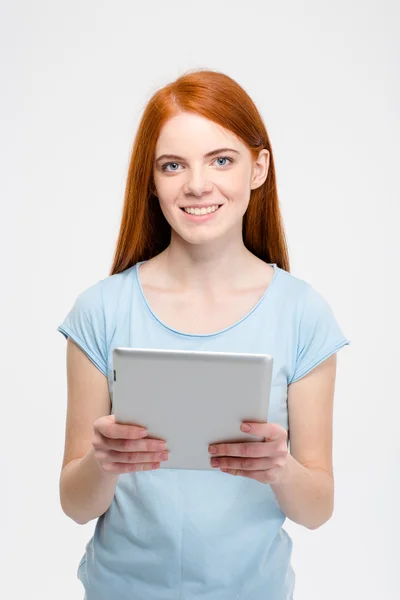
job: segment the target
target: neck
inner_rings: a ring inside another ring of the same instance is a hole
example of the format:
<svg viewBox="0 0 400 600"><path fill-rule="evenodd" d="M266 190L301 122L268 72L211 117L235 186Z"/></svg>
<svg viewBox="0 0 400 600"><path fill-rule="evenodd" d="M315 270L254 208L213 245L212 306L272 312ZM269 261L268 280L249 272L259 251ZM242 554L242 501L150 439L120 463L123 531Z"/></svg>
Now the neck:
<svg viewBox="0 0 400 600"><path fill-rule="evenodd" d="M218 240L212 243L202 244L189 244L172 236L170 245L160 256L163 266L171 281L180 288L188 290L214 290L235 287L246 278L246 274L257 259L245 246L242 239L232 241Z"/></svg>

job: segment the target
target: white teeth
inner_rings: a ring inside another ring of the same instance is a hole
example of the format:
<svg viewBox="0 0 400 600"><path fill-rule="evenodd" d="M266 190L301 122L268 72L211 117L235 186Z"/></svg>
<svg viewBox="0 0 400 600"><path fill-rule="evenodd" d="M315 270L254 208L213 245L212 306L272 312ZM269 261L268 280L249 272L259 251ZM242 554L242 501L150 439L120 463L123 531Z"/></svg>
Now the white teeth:
<svg viewBox="0 0 400 600"><path fill-rule="evenodd" d="M191 208L193 207L184 208L183 210L189 214L199 215L203 215L211 212L215 212L219 207L218 205L214 205L206 208L204 207L200 209L201 208Z"/></svg>

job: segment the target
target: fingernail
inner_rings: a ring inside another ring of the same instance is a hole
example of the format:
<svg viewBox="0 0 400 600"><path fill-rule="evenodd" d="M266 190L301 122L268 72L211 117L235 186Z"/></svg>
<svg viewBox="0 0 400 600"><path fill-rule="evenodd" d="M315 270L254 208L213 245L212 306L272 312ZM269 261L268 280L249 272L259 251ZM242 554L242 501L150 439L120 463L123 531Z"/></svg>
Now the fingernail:
<svg viewBox="0 0 400 600"><path fill-rule="evenodd" d="M246 432L250 431L251 427L247 424L242 424L241 429L243 430L241 431L246 431Z"/></svg>
<svg viewBox="0 0 400 600"><path fill-rule="evenodd" d="M209 452L213 454L217 452L217 448L214 446L210 446L209 451Z"/></svg>

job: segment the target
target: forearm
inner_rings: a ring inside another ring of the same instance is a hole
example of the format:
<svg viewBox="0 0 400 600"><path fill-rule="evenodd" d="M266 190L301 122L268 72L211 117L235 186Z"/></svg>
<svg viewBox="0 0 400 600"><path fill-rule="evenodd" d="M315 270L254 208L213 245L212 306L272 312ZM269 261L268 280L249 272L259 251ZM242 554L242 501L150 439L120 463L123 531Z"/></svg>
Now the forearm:
<svg viewBox="0 0 400 600"><path fill-rule="evenodd" d="M330 476L324 471L305 467L289 454L282 479L278 482L270 484L283 513L291 520L310 529L317 529L332 516L334 503L334 483Z"/></svg>
<svg viewBox="0 0 400 600"><path fill-rule="evenodd" d="M107 473L102 470L94 455L93 447L85 456L71 461L63 469L60 476L60 501L64 513L76 522L80 524L84 524L104 514L111 504L113 499L119 474Z"/></svg>

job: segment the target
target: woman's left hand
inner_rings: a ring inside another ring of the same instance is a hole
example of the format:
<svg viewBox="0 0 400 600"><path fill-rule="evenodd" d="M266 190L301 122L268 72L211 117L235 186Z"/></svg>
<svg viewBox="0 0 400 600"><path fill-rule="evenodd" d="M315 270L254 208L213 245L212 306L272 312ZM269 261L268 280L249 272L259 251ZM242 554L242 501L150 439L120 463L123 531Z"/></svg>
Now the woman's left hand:
<svg viewBox="0 0 400 600"><path fill-rule="evenodd" d="M209 451L211 455L211 466L218 467L221 471L231 474L251 478L265 484L278 483L283 477L287 463L288 452L287 445L287 431L281 426L275 423L261 423L248 422L242 423L241 430L250 434L264 437L265 441L214 444L209 446ZM244 425L250 426L250 430L245 430ZM213 448L217 450L213 453Z"/></svg>

